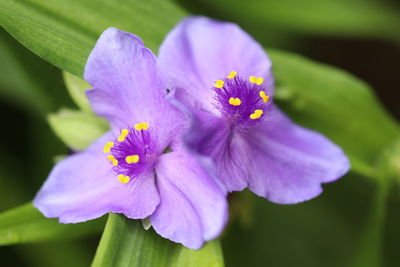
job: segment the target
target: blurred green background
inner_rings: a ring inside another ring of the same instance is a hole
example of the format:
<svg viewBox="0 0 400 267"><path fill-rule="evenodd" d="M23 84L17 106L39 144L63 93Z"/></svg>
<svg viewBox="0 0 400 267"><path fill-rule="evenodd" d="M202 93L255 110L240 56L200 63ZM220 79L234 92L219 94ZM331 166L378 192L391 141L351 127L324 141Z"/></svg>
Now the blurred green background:
<svg viewBox="0 0 400 267"><path fill-rule="evenodd" d="M398 183L381 183L355 172L351 172L336 183L324 185L325 191L321 196L311 201L297 205L283 206L272 204L247 192L236 193L230 196L231 208L231 221L222 237L222 244L226 266L378 266L400 266L400 199ZM337 67L347 71L371 85L377 98L394 118L400 119L399 93L400 75L400 7L398 2L386 0L319 1L315 0L302 1L290 0L270 1L180 0L175 3L188 12L236 22L267 48L279 49L297 53L310 59ZM57 157L71 152L53 132L47 120L48 115L64 108L77 109L65 87L61 70L40 58L25 48L2 28L0 34L0 114L1 118L0 189L0 213L31 201L47 176ZM27 243L0 247L0 266L89 266L101 236L101 227L96 231L83 237L73 237L35 243ZM283 107L301 123L302 118L296 118L295 111L277 93ZM337 109L342 109L341 103L337 101Z"/></svg>

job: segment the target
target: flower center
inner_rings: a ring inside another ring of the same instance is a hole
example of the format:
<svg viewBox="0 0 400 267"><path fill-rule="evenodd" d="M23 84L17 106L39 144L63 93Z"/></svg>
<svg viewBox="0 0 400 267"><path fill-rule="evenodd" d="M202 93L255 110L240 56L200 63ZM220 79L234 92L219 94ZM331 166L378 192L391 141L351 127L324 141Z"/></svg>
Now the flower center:
<svg viewBox="0 0 400 267"><path fill-rule="evenodd" d="M215 83L213 89L215 93L215 106L219 109L221 113L229 122L233 126L238 127L238 126L247 128L251 127L260 121L266 113L271 107L271 102L265 88L263 86L263 78L259 77L251 76L247 79L238 76L236 72L232 71L224 79L218 80Z"/></svg>
<svg viewBox="0 0 400 267"><path fill-rule="evenodd" d="M137 177L145 170L154 165L158 157L157 148L156 144L151 139L151 135L148 129L149 127L147 123L139 123L134 125L134 128L122 129L119 136L112 141L105 144L103 152L107 155L107 159L110 163L120 182L124 184Z"/></svg>

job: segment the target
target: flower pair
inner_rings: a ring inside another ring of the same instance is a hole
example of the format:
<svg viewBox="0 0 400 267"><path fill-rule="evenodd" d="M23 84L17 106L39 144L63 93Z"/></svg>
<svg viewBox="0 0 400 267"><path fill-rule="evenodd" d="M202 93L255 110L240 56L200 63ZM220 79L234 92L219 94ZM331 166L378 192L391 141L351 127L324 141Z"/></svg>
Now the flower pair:
<svg viewBox="0 0 400 267"><path fill-rule="evenodd" d="M34 201L34 205L47 217L58 217L61 223L76 223L96 218L108 212L121 213L130 218L137 219L149 218L154 230L164 237L196 249L202 246L203 242L215 238L222 230L227 220L226 192L242 190L247 187L257 194L277 203L285 204L305 201L322 193L321 183L331 182L344 174L349 169L349 163L341 149L319 134L295 125L273 103L273 79L271 71L271 62L259 44L234 24L214 21L203 17L194 17L183 20L169 35L161 46L158 58L149 50L137 36L112 28L103 33L89 57L85 70L85 79L94 87L86 93L95 113L109 119L111 130L85 150L68 157L56 165Z"/></svg>

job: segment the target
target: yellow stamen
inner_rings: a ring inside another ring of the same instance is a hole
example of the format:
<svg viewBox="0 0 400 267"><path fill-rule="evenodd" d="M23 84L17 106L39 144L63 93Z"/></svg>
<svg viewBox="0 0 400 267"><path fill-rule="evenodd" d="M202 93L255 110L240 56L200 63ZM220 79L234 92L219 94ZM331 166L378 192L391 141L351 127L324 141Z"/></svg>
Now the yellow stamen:
<svg viewBox="0 0 400 267"><path fill-rule="evenodd" d="M107 142L103 149L104 154L105 153L109 153L111 149L114 145L114 142Z"/></svg>
<svg viewBox="0 0 400 267"><path fill-rule="evenodd" d="M229 100L229 104L234 105L232 106L237 106L241 105L241 100L239 98L235 98L231 97Z"/></svg>
<svg viewBox="0 0 400 267"><path fill-rule="evenodd" d="M260 77L250 76L249 79L250 82L258 85L261 85L263 82L264 81L262 77Z"/></svg>
<svg viewBox="0 0 400 267"><path fill-rule="evenodd" d="M120 137L119 135L118 140L119 142L123 142L128 134L129 133L128 129L122 129L121 132Z"/></svg>
<svg viewBox="0 0 400 267"><path fill-rule="evenodd" d="M257 119L261 117L264 112L263 111L263 110L258 109L254 111L250 116L251 119Z"/></svg>
<svg viewBox="0 0 400 267"><path fill-rule="evenodd" d="M142 122L143 123L138 123L134 125L134 128L138 131L143 130L147 130L149 127L148 123Z"/></svg>
<svg viewBox="0 0 400 267"><path fill-rule="evenodd" d="M130 180L130 177L128 176L122 175L124 174L119 174L118 176L118 180L123 184L127 184Z"/></svg>
<svg viewBox="0 0 400 267"><path fill-rule="evenodd" d="M126 163L130 164L133 163L138 163L140 158L138 155L129 155L131 156L127 156L125 159Z"/></svg>
<svg viewBox="0 0 400 267"><path fill-rule="evenodd" d="M266 95L265 91L260 91L259 96L260 94L260 96L263 100L264 103L267 103L269 99L269 97L270 96Z"/></svg>
<svg viewBox="0 0 400 267"><path fill-rule="evenodd" d="M117 166L118 164L118 160L116 159L115 158L113 155L107 155L107 160L108 158L109 162L110 160L113 166Z"/></svg>
<svg viewBox="0 0 400 267"><path fill-rule="evenodd" d="M232 71L232 73L231 71L227 77L228 79L232 79L236 77L237 73L236 71Z"/></svg>
<svg viewBox="0 0 400 267"><path fill-rule="evenodd" d="M214 85L214 87L219 88L223 88L224 84L224 81L222 80L217 80Z"/></svg>

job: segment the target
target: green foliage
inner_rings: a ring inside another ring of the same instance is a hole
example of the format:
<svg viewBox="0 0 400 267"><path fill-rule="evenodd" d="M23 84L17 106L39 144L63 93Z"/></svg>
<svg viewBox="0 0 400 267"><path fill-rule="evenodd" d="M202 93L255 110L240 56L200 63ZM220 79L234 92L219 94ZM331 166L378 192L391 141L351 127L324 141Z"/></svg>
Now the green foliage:
<svg viewBox="0 0 400 267"><path fill-rule="evenodd" d="M185 267L189 266L194 267L215 267L224 266L223 261L222 253L219 241L216 240L209 243L199 250L191 250L158 236L152 229L144 230L140 222L128 219L122 215L114 214L110 214L108 221L93 262L92 267L122 266L139 267Z"/></svg>
<svg viewBox="0 0 400 267"><path fill-rule="evenodd" d="M49 100L38 87L38 84L34 81L32 77L26 70L23 65L22 59L18 58L12 46L7 42L7 38L5 32L1 32L0 39L0 56L2 63L0 66L0 89L0 94L5 97L31 110L36 111L37 109L43 112L49 108Z"/></svg>
<svg viewBox="0 0 400 267"><path fill-rule="evenodd" d="M64 70L63 75L64 81L67 89L71 97L76 104L81 110L86 112L88 113L92 113L91 109L90 104L85 94L85 91L91 88L91 85L84 80L80 78L65 71Z"/></svg>
<svg viewBox="0 0 400 267"><path fill-rule="evenodd" d="M83 150L95 140L102 136L106 132L108 128L107 122L101 118L97 117L97 116L80 111L75 111L64 109L57 113L49 115L48 120L53 130L60 139L69 147L75 150Z"/></svg>
<svg viewBox="0 0 400 267"><path fill-rule="evenodd" d="M34 207L29 203L0 214L0 245L5 245L52 240L59 240L68 239L84 235L96 233L100 232L103 227L104 223L103 219L94 220L90 222L79 224L59 224L56 219L47 219Z"/></svg>
<svg viewBox="0 0 400 267"><path fill-rule="evenodd" d="M43 0L1 0L0 5L0 23L11 35L36 54L64 70L68 71L73 74L81 76L88 55L101 32L111 26L137 34L146 42L146 46L155 51L165 35L184 14L179 8L167 1L150 0L146 1L137 0L117 1L99 0L95 1L89 0L72 1L56 0L49 1ZM166 16L160 15L161 10Z"/></svg>
<svg viewBox="0 0 400 267"><path fill-rule="evenodd" d="M377 37L400 42L400 30L398 26L400 23L399 10L399 6L389 1L371 0L354 0L350 1L344 0L309 0L305 1L291 0L282 0L278 1L266 0L228 1L230 0L179 0L190 8L199 11L211 13L215 16L224 20L232 20L237 22L246 27L250 32L258 32L267 36L258 36L268 41L270 34L304 34L345 36L354 38L355 36L366 37ZM255 25L258 29L252 29Z"/></svg>

